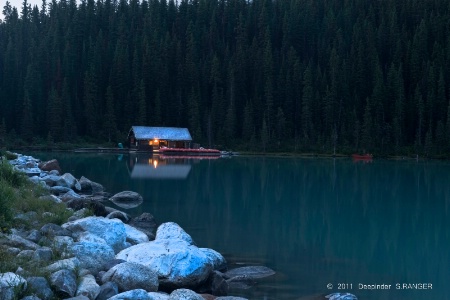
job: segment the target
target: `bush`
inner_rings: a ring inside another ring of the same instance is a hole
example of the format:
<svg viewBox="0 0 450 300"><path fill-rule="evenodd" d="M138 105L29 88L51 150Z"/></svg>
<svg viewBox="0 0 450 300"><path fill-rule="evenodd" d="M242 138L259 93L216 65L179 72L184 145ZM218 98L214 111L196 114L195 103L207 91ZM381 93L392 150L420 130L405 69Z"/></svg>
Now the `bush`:
<svg viewBox="0 0 450 300"><path fill-rule="evenodd" d="M0 232L6 233L10 230L13 218L12 207L13 203L15 200L15 192L13 188L9 184L4 181L0 179Z"/></svg>
<svg viewBox="0 0 450 300"><path fill-rule="evenodd" d="M25 185L27 181L27 178L25 174L15 171L12 166L8 163L1 163L0 166L0 181L4 181L12 186L16 187L20 187Z"/></svg>

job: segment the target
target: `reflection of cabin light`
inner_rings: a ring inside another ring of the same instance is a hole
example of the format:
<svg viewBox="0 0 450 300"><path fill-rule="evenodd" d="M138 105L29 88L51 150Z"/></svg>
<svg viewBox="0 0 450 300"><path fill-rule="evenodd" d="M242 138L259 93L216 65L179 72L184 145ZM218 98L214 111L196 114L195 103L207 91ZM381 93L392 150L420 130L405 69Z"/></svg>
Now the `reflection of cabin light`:
<svg viewBox="0 0 450 300"><path fill-rule="evenodd" d="M154 168L157 168L158 162L159 161L155 160L153 162Z"/></svg>
<svg viewBox="0 0 450 300"><path fill-rule="evenodd" d="M152 159L148 159L148 164L151 165L152 163Z"/></svg>

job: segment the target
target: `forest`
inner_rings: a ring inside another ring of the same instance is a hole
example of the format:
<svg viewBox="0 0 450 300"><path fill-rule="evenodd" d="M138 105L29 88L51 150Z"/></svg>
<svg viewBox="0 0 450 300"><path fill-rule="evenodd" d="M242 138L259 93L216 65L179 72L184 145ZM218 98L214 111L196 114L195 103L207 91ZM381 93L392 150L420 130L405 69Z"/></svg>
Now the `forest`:
<svg viewBox="0 0 450 300"><path fill-rule="evenodd" d="M6 2L0 27L0 143L30 145L45 142L58 143L84 141L116 143L124 141L132 125L188 127L195 141L205 146L254 151L311 153L339 153L368 152L380 155L422 155L432 157L450 157L450 2L446 0L281 0L80 0L42 1L42 5L33 7L24 0L19 9Z"/></svg>

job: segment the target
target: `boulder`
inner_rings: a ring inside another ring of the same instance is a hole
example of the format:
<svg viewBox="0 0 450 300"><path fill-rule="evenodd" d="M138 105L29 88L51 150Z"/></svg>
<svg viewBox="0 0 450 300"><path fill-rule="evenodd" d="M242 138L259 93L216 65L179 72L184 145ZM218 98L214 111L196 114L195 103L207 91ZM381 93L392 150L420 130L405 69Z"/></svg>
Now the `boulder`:
<svg viewBox="0 0 450 300"><path fill-rule="evenodd" d="M50 223L43 225L40 230L41 234L45 236L51 237L58 236L71 236L71 232L67 230L56 224Z"/></svg>
<svg viewBox="0 0 450 300"><path fill-rule="evenodd" d="M35 243L38 243L42 236L40 232L38 230L34 229L33 230L32 229L28 235L27 235L26 239L31 241Z"/></svg>
<svg viewBox="0 0 450 300"><path fill-rule="evenodd" d="M61 197L59 197L63 202L67 202L73 199L79 199L82 197L71 189L69 191L59 196Z"/></svg>
<svg viewBox="0 0 450 300"><path fill-rule="evenodd" d="M104 190L103 186L100 184L92 181L83 176L82 176L79 181L82 193L91 194L95 194L103 192Z"/></svg>
<svg viewBox="0 0 450 300"><path fill-rule="evenodd" d="M34 250L23 250L15 257L23 261L27 261L32 259L34 252Z"/></svg>
<svg viewBox="0 0 450 300"><path fill-rule="evenodd" d="M71 248L71 251L74 255L78 259L80 263L80 267L90 269L94 274L104 269L104 265L109 261L114 259L114 250L108 245L103 243L81 242L74 243Z"/></svg>
<svg viewBox="0 0 450 300"><path fill-rule="evenodd" d="M43 195L45 196L40 196L38 199L46 201L52 201L56 203L60 203L63 201L54 195Z"/></svg>
<svg viewBox="0 0 450 300"><path fill-rule="evenodd" d="M120 291L126 291L136 289L143 289L149 292L158 291L158 276L149 267L136 263L129 262L125 262L115 266L109 270L104 274L102 278L102 282L105 283L109 281L116 283Z"/></svg>
<svg viewBox="0 0 450 300"><path fill-rule="evenodd" d="M44 277L31 277L27 278L28 287L31 292L37 296L42 299L50 299L53 297L53 293L48 282L47 281Z"/></svg>
<svg viewBox="0 0 450 300"><path fill-rule="evenodd" d="M247 298L232 296L223 296L215 298L215 300L248 300Z"/></svg>
<svg viewBox="0 0 450 300"><path fill-rule="evenodd" d="M76 292L76 296L84 296L92 300L96 299L100 291L100 287L96 282L94 276L90 274L84 276L82 276Z"/></svg>
<svg viewBox="0 0 450 300"><path fill-rule="evenodd" d="M100 286L100 290L96 300L106 300L118 294L118 287L116 283L112 282L106 282L106 283Z"/></svg>
<svg viewBox="0 0 450 300"><path fill-rule="evenodd" d="M10 295L9 289L18 291L25 290L27 287L27 281L22 277L21 276L11 272L6 272L8 273L0 273L0 292L1 294L5 293L5 297ZM1 299L5 299L2 296Z"/></svg>
<svg viewBox="0 0 450 300"><path fill-rule="evenodd" d="M61 185L63 186L66 186L74 190L81 191L81 186L77 179L70 173L66 173L61 176L61 179L65 181L65 185Z"/></svg>
<svg viewBox="0 0 450 300"><path fill-rule="evenodd" d="M53 187L57 185L55 184L61 180L61 177L58 175L54 175L50 174L49 175L45 175L39 179L43 181L50 187ZM66 188L68 188L67 186Z"/></svg>
<svg viewBox="0 0 450 300"><path fill-rule="evenodd" d="M200 295L191 290L187 289L177 289L172 292L169 297L169 300L204 300L204 298Z"/></svg>
<svg viewBox="0 0 450 300"><path fill-rule="evenodd" d="M23 249L31 250L35 250L39 248L39 245L24 238L16 234L9 234L11 235L6 235L6 239L2 240L1 242L6 245Z"/></svg>
<svg viewBox="0 0 450 300"><path fill-rule="evenodd" d="M126 232L126 241L133 245L141 243L148 242L149 240L148 236L143 232L127 224L124 224Z"/></svg>
<svg viewBox="0 0 450 300"><path fill-rule="evenodd" d="M166 289L171 289L185 287L195 287L200 285L207 280L213 269L211 262L206 255L195 246L190 244L183 240L177 239L158 239L154 241L139 244L126 249L117 254L116 258L125 260L129 262L135 262L147 266L155 272L159 278L160 286Z"/></svg>
<svg viewBox="0 0 450 300"><path fill-rule="evenodd" d="M138 229L146 234L149 238L151 240L155 239L155 235L157 227L157 224L153 216L149 213L144 213L139 216L131 219L128 223L130 225Z"/></svg>
<svg viewBox="0 0 450 300"><path fill-rule="evenodd" d="M94 215L103 217L107 215L107 212L104 205L98 201L93 200L84 198L73 198L66 202L67 207L74 209L76 211L80 210L84 208L89 209L94 213Z"/></svg>
<svg viewBox="0 0 450 300"><path fill-rule="evenodd" d="M53 159L46 162L43 162L39 163L38 167L42 170L45 171L49 171L56 170L60 173L61 173L61 169L59 165L59 162L55 159Z"/></svg>
<svg viewBox="0 0 450 300"><path fill-rule="evenodd" d="M190 244L194 244L194 243L190 235L185 232L179 225L173 222L168 222L160 225L157 230L155 240L170 239L170 240L175 239L177 239L185 241Z"/></svg>
<svg viewBox="0 0 450 300"><path fill-rule="evenodd" d="M206 248L199 248L210 260L213 266L213 270L223 271L227 269L227 263L225 259L221 254L216 251L212 249Z"/></svg>
<svg viewBox="0 0 450 300"><path fill-rule="evenodd" d="M149 292L148 295L150 297L149 300L168 300L169 298L169 294L162 292Z"/></svg>
<svg viewBox="0 0 450 300"><path fill-rule="evenodd" d="M45 270L49 272L54 272L65 269L70 270L75 270L79 268L80 266L80 262L77 257L72 257L72 258L60 260L46 267Z"/></svg>
<svg viewBox="0 0 450 300"><path fill-rule="evenodd" d="M39 298L39 297L35 295L30 295L32 296L27 296L21 299L22 300L41 300L41 298Z"/></svg>
<svg viewBox="0 0 450 300"><path fill-rule="evenodd" d="M216 271L214 272L213 272L209 280L209 289L208 291L212 294L216 296L228 296L229 286L226 280Z"/></svg>
<svg viewBox="0 0 450 300"><path fill-rule="evenodd" d="M128 223L130 219L130 216L127 214L118 210L115 210L115 211L108 213L109 214L105 216L107 217L105 218L112 219L116 218L120 220L124 223Z"/></svg>
<svg viewBox="0 0 450 300"><path fill-rule="evenodd" d="M106 244L105 240L102 238L98 237L98 236L88 232L83 232L77 237L77 241L80 242L88 242L93 243Z"/></svg>
<svg viewBox="0 0 450 300"><path fill-rule="evenodd" d="M109 199L112 202L116 205L122 208L127 209L133 208L138 206L143 203L143 199L141 195L135 192L131 191L124 191L119 193L118 193L113 196Z"/></svg>
<svg viewBox="0 0 450 300"><path fill-rule="evenodd" d="M62 269L50 275L50 282L53 289L60 298L65 298L74 297L77 287L76 277L74 272L66 269Z"/></svg>
<svg viewBox="0 0 450 300"><path fill-rule="evenodd" d="M251 280L258 279L270 276L275 274L275 271L267 267L263 266L247 266L245 267L235 268L224 273L224 277L228 279L232 279L233 281L246 280Z"/></svg>
<svg viewBox="0 0 450 300"><path fill-rule="evenodd" d="M32 259L36 261L50 261L53 257L53 252L50 248L46 247L42 247L42 248L35 250L33 254Z"/></svg>
<svg viewBox="0 0 450 300"><path fill-rule="evenodd" d="M100 217L91 217L93 216L81 219L63 224L62 227L73 232L74 234L78 234L84 231L94 234L103 239L116 253L124 248L124 244L126 240L126 232L124 224L120 220L116 219L107 219Z"/></svg>
<svg viewBox="0 0 450 300"><path fill-rule="evenodd" d="M67 193L71 191L71 189L67 187L57 186L52 186L51 188L50 186L50 191L53 195L57 195L57 196L66 194ZM62 200L58 198L61 202L62 202Z"/></svg>
<svg viewBox="0 0 450 300"><path fill-rule="evenodd" d="M135 289L137 290L133 290L121 293L109 298L109 300L137 300L135 299L144 300L150 300L150 295L149 297L148 292L142 289Z"/></svg>

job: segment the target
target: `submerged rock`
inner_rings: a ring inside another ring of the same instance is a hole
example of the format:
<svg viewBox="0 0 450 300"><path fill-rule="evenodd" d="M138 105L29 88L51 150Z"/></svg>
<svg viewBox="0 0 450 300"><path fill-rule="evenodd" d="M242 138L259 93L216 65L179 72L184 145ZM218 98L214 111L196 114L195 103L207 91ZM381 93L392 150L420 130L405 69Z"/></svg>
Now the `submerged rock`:
<svg viewBox="0 0 450 300"><path fill-rule="evenodd" d="M135 192L131 191L124 191L119 193L118 193L113 196L109 199L112 202L116 205L122 208L127 209L133 208L138 206L143 203L143 199L141 195Z"/></svg>

